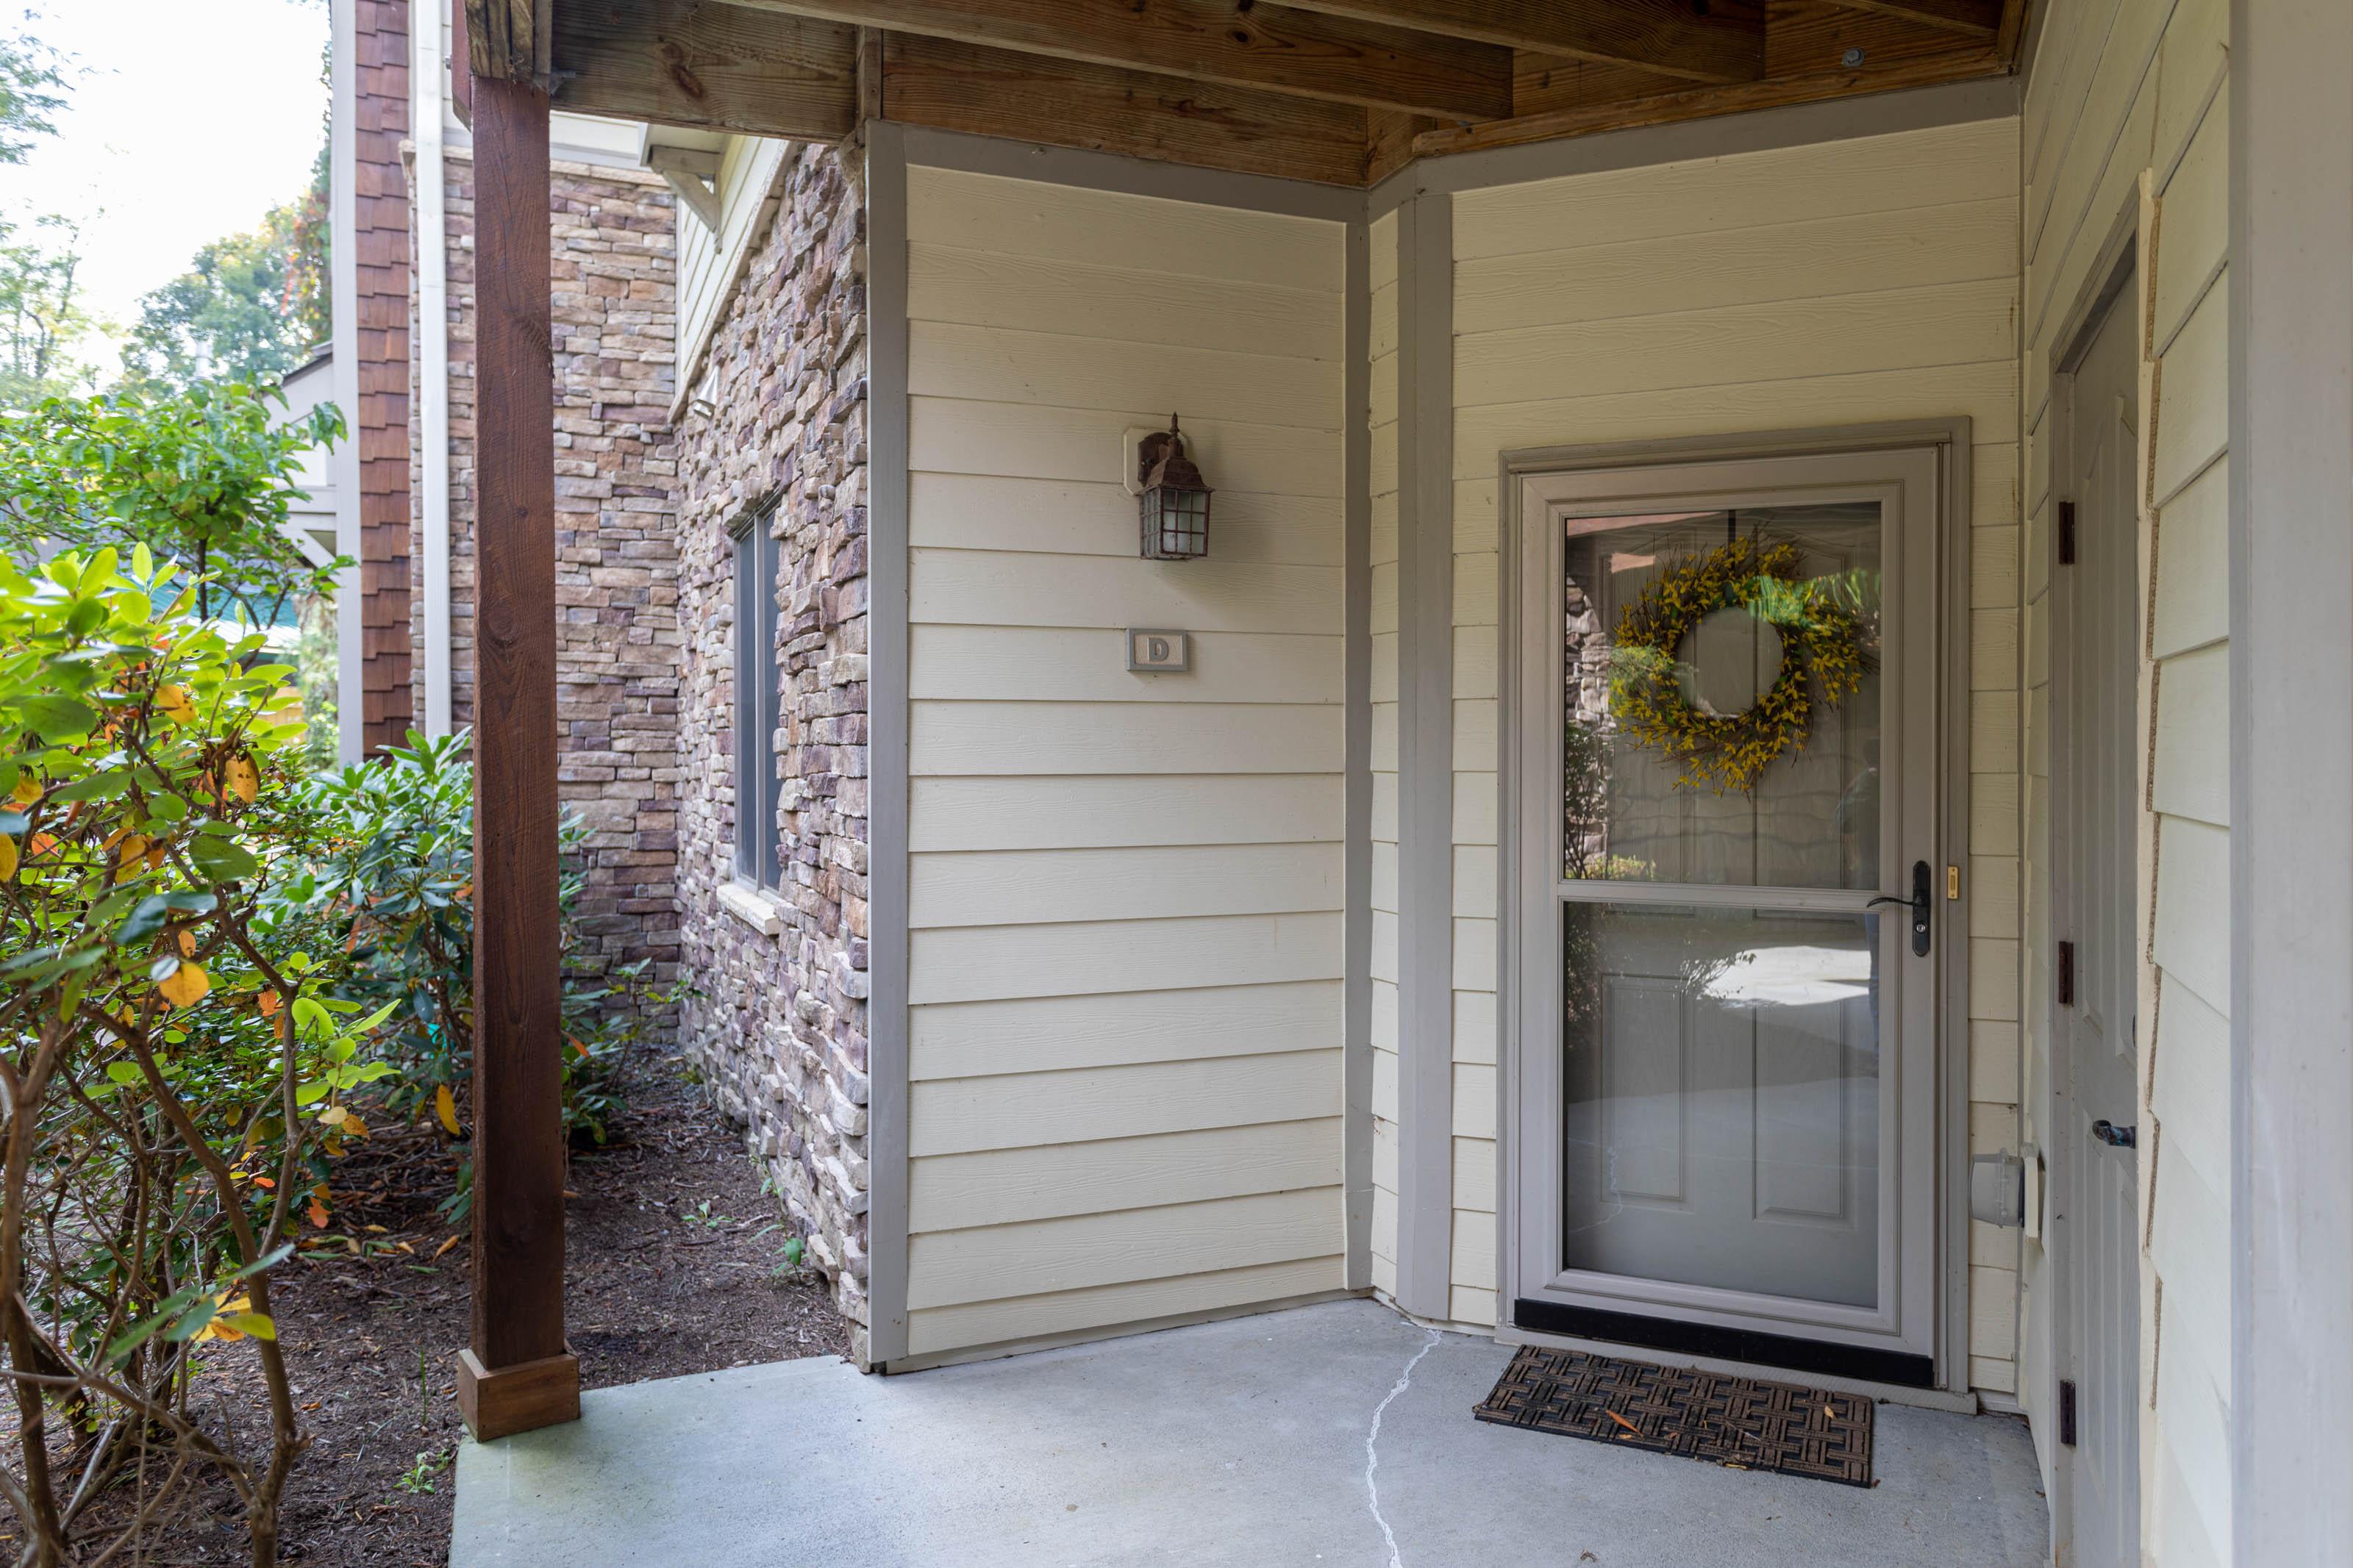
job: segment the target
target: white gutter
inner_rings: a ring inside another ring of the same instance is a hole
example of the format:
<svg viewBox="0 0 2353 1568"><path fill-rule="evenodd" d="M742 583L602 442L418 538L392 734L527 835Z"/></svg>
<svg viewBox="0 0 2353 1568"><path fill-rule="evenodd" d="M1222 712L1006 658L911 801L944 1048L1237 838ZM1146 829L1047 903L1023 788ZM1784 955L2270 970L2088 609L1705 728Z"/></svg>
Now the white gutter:
<svg viewBox="0 0 2353 1568"><path fill-rule="evenodd" d="M412 0L409 20L412 52L410 112L417 236L417 334L412 348L417 373L420 459L420 524L424 598L422 661L425 679L424 730L428 736L446 736L452 727L451 690L448 353L444 118L448 75L441 21L447 7Z"/></svg>

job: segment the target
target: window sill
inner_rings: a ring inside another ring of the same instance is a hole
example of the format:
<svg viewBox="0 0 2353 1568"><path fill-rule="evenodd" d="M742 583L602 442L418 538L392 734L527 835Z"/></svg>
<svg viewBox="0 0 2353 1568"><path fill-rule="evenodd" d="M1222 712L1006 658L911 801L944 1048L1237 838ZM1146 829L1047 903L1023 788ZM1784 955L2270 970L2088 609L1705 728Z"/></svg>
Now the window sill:
<svg viewBox="0 0 2353 1568"><path fill-rule="evenodd" d="M720 903L729 913L765 935L776 938L783 933L784 922L778 903L773 897L747 881L734 879L720 882L717 891Z"/></svg>

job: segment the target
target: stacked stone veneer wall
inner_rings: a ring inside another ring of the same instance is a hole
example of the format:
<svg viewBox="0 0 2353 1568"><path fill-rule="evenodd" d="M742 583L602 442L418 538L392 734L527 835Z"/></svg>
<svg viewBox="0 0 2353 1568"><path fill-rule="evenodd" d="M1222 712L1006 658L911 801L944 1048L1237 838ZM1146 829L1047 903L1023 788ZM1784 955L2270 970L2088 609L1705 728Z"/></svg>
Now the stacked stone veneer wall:
<svg viewBox="0 0 2353 1568"><path fill-rule="evenodd" d="M681 1005L681 1042L775 1180L851 1323L857 1359L867 1359L868 1016L867 411L862 164L827 148L796 148L783 162L777 211L722 312L681 425L680 617L689 637L677 753L683 766L678 869L683 960L696 993ZM719 896L734 873L733 521L771 502L779 550L777 668L783 688L777 763L786 784L779 823L783 889L757 901L776 932L762 930Z"/></svg>
<svg viewBox="0 0 2353 1568"><path fill-rule="evenodd" d="M588 826L578 923L591 968L647 958L661 978L675 976L679 947L676 879L681 763L679 721L683 637L679 623L678 447L669 418L675 377L675 224L670 194L659 177L643 172L559 162L553 165L551 273L555 384L559 771L561 798ZM473 164L456 149L445 161L448 320L451 722L470 726L475 720L475 449ZM420 672L425 665L420 595L410 617ZM421 532L421 474L412 526Z"/></svg>

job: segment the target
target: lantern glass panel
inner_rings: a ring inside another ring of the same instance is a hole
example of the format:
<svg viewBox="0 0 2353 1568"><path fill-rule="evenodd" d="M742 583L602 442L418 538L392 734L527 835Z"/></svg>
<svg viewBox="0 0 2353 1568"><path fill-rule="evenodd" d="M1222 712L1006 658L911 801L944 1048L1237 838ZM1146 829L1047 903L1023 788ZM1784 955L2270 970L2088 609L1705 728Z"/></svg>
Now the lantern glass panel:
<svg viewBox="0 0 2353 1568"><path fill-rule="evenodd" d="M1143 548L1148 559L1193 559L1207 556L1210 494L1207 489L1171 485L1155 485L1145 489L1142 498Z"/></svg>

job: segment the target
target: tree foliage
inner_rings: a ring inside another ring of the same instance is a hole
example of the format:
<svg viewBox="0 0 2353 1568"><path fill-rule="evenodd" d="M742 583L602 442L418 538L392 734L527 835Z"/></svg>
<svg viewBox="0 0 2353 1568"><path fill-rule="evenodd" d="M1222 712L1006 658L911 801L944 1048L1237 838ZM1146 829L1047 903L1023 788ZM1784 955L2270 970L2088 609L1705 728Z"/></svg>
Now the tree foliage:
<svg viewBox="0 0 2353 1568"><path fill-rule="evenodd" d="M273 423L284 395L275 388L227 382L181 389L135 388L88 398L52 398L0 420L0 546L22 562L60 546L87 552L135 541L202 574L191 589L198 616L223 616L240 610L253 626L275 625L307 595L332 593L332 566L313 568L286 527L303 452L342 437L344 426L334 406L323 404L301 419Z"/></svg>
<svg viewBox="0 0 2353 1568"><path fill-rule="evenodd" d="M0 163L21 163L40 137L55 133L55 127L50 116L65 103L66 65L55 51L29 36L0 37Z"/></svg>
<svg viewBox="0 0 2353 1568"><path fill-rule="evenodd" d="M214 378L256 383L280 377L304 362L320 334L297 289L296 208L284 205L269 211L258 229L211 242L198 251L189 270L143 298L140 321L132 328L121 353L127 383L180 387Z"/></svg>
<svg viewBox="0 0 2353 1568"><path fill-rule="evenodd" d="M79 278L79 229L70 220L51 215L25 221L0 216L0 406L23 406L45 395L73 391L86 383L90 374L74 351L93 324L84 305ZM40 141L55 133L54 113L64 106L70 68L63 56L26 34L0 36L0 165L22 163Z"/></svg>
<svg viewBox="0 0 2353 1568"><path fill-rule="evenodd" d="M69 395L88 383L91 374L75 351L93 325L82 300L78 226L65 218L48 215L23 226L0 216L0 407L24 407L50 395Z"/></svg>

